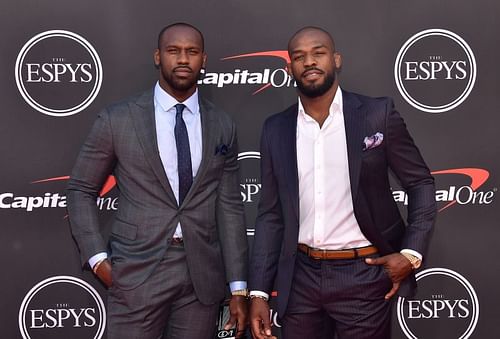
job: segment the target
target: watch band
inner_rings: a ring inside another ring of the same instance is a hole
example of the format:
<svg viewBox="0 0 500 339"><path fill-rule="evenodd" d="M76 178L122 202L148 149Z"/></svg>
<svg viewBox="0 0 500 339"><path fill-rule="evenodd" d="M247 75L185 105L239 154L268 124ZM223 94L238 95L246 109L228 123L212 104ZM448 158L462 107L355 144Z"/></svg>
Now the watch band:
<svg viewBox="0 0 500 339"><path fill-rule="evenodd" d="M421 260L417 257L411 254L405 252L401 252L402 255L409 260L414 270L420 268L421 264Z"/></svg>
<svg viewBox="0 0 500 339"><path fill-rule="evenodd" d="M241 289L233 291L230 293L234 296L241 296L248 297L249 292L248 289Z"/></svg>

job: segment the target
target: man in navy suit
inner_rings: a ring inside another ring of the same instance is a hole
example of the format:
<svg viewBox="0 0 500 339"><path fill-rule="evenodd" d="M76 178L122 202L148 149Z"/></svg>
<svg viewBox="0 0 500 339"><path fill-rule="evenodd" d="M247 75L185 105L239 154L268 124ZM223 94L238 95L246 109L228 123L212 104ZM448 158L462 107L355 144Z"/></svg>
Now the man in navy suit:
<svg viewBox="0 0 500 339"><path fill-rule="evenodd" d="M410 296L415 293L416 281L413 273L420 265L428 245L436 214L434 179L390 98L372 98L340 90L337 74L343 62L329 33L317 27L304 27L289 40L288 50L291 61L288 68L297 83L299 102L266 120L261 136L261 165L262 187L249 279L251 302L250 321L254 338L267 338L271 335L268 298L274 286L277 291L277 311L281 318L283 339L318 339L325 328L333 328L339 339L386 339L390 337L391 298L396 294ZM394 174L408 194L408 217L406 226L393 198L389 182L389 170Z"/></svg>

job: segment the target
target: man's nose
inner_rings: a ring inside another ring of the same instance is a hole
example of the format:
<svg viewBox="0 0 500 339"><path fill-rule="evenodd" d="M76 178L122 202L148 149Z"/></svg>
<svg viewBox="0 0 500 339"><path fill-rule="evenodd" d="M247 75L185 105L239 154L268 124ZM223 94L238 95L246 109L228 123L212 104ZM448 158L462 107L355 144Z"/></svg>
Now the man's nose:
<svg viewBox="0 0 500 339"><path fill-rule="evenodd" d="M316 64L316 60L312 54L306 54L304 57L304 66L307 67L315 66Z"/></svg>
<svg viewBox="0 0 500 339"><path fill-rule="evenodd" d="M187 51L181 51L178 55L177 62L180 64L188 64L189 62L188 54Z"/></svg>

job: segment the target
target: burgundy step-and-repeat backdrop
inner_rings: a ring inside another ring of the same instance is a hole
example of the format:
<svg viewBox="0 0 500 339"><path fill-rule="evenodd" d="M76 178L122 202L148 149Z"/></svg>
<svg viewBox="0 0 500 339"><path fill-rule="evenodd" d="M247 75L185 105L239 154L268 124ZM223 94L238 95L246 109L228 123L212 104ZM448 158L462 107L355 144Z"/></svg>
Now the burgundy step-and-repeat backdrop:
<svg viewBox="0 0 500 339"><path fill-rule="evenodd" d="M108 104L153 86L158 76L152 58L159 30L167 24L180 21L192 23L204 32L209 63L199 84L201 92L228 112L238 124L240 143L241 197L245 204L249 243L253 241L254 223L260 188L258 147L261 125L266 117L285 108L296 100L295 85L285 71L287 40L296 30L305 25L320 26L331 32L344 59L341 80L342 88L372 96L392 96L434 175L437 183L436 198L440 211L425 267L418 272L420 288L415 300L398 299L393 306L393 338L446 339L469 338L490 339L499 338L498 319L500 269L497 260L500 236L498 194L500 162L499 155L500 112L498 108L500 44L499 2L484 0L403 1L399 0L315 1L218 0L206 1L110 1L18 0L0 2L0 104L0 224L1 238L0 255L1 279L0 337L8 339L29 338L106 339L106 289L90 272L81 270L76 247L71 237L67 220L65 187L76 156L98 111ZM108 224L119 205L118 196L112 178L105 185L97 202L102 215L103 233L108 232ZM394 197L404 212L406 193L394 183ZM277 335L280 327L277 315L272 316Z"/></svg>

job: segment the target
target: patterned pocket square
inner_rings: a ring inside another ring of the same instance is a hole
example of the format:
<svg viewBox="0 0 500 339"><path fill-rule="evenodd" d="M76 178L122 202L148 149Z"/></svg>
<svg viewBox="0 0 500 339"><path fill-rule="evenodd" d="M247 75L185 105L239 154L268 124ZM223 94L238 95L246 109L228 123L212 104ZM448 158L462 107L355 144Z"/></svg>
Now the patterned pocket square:
<svg viewBox="0 0 500 339"><path fill-rule="evenodd" d="M215 150L215 155L226 155L228 152L228 146L224 144L221 144L217 146Z"/></svg>
<svg viewBox="0 0 500 339"><path fill-rule="evenodd" d="M363 151L369 150L379 146L382 142L384 137L382 133L378 132L373 135L368 137L368 136L364 138L363 145Z"/></svg>

